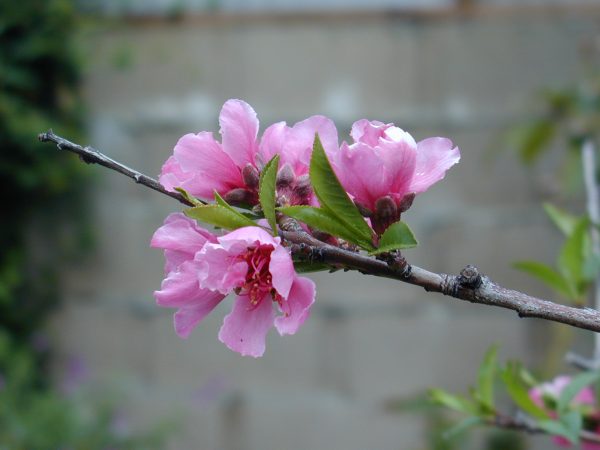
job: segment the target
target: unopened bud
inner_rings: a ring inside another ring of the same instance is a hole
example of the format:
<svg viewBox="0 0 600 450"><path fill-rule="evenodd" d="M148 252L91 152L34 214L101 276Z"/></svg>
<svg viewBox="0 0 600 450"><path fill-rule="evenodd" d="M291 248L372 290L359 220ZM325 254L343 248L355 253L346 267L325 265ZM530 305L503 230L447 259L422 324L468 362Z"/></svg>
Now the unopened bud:
<svg viewBox="0 0 600 450"><path fill-rule="evenodd" d="M235 205L246 204L250 203L253 196L252 192L242 188L234 188L225 194L223 197L226 202Z"/></svg>
<svg viewBox="0 0 600 450"><path fill-rule="evenodd" d="M294 189L294 193L300 198L304 199L308 198L312 191L312 187L310 181L309 175L303 175L297 178L296 185Z"/></svg>
<svg viewBox="0 0 600 450"><path fill-rule="evenodd" d="M398 208L401 214L402 213L406 211L411 207L413 202L416 195L415 193L409 193L411 194L406 194L401 200Z"/></svg>
<svg viewBox="0 0 600 450"><path fill-rule="evenodd" d="M291 166L287 162L278 172L276 180L276 184L277 188L284 188L292 184L295 178L294 172Z"/></svg>
<svg viewBox="0 0 600 450"><path fill-rule="evenodd" d="M354 201L355 205L363 217L371 217L373 214L373 212L361 203Z"/></svg>
<svg viewBox="0 0 600 450"><path fill-rule="evenodd" d="M371 221L373 228L378 235L381 235L389 226L400 218L400 213L393 199L389 196L385 196L378 199L375 204L375 210L373 216L371 217Z"/></svg>
<svg viewBox="0 0 600 450"><path fill-rule="evenodd" d="M375 204L375 213L378 218L384 220L394 219L398 214L398 209L393 199L389 196L385 196L378 199Z"/></svg>
<svg viewBox="0 0 600 450"><path fill-rule="evenodd" d="M252 165L248 163L242 170L242 177L245 184L248 188L253 189L258 188L260 176L258 170Z"/></svg>

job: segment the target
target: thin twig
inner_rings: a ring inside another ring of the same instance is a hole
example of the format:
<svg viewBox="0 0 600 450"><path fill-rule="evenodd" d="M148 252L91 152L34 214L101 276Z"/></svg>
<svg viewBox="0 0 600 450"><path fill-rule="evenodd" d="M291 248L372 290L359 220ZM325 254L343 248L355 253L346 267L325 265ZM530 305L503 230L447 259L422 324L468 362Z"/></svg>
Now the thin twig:
<svg viewBox="0 0 600 450"><path fill-rule="evenodd" d="M525 419L527 418L514 417L501 414L497 414L494 419L489 420L486 424L511 430L526 432L530 434L548 434L548 432L539 427L532 421ZM579 436L583 441L596 443L600 443L600 435L583 429L579 434Z"/></svg>
<svg viewBox="0 0 600 450"><path fill-rule="evenodd" d="M515 310L520 317L533 317L562 323L591 331L600 332L600 311L588 308L576 308L533 297L521 292L504 288L494 283L487 277L480 275L474 266L466 266L458 276L433 273L416 266L409 266L401 258L397 261L385 261L329 245L316 239L297 227L291 219L282 228L280 234L292 247L292 252L299 257L306 256L307 251L312 255L317 255L319 260L325 263L371 275L395 279L407 283L423 287L426 291L439 293L469 302ZM100 164L132 178L138 183L176 199L186 205L191 206L189 202L180 194L167 191L159 182L110 159L93 148L79 146L49 132L40 134L40 140L54 142L59 148L79 154L85 162Z"/></svg>
<svg viewBox="0 0 600 450"><path fill-rule="evenodd" d="M82 161L88 164L97 164L118 172L132 179L137 183L145 186L175 199L188 206L193 206L181 193L168 191L156 180L124 165L99 152L90 146L83 147L59 136L55 134L50 129L49 131L38 135L38 139L42 142L54 142L59 149L69 151L79 155Z"/></svg>

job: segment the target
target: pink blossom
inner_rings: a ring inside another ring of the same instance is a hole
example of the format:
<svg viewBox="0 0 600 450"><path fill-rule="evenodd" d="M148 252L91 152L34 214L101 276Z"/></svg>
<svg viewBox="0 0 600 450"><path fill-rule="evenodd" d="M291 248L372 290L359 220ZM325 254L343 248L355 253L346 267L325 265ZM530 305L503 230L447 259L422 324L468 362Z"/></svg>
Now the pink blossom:
<svg viewBox="0 0 600 450"><path fill-rule="evenodd" d="M260 227L245 227L218 237L200 227L192 220L180 213L169 215L163 225L155 232L150 246L164 249L166 261L165 270L166 277L162 283L160 290L154 293L158 306L177 308L174 318L175 330L180 337L187 338L198 324L232 291L237 294L232 311L225 319L219 333L219 339L231 349L242 354L257 357L264 353L267 332L273 325L281 335L294 334L309 315L309 310L315 299L315 285L310 279L296 276L290 254L281 244L280 237L274 237ZM282 314L276 316L273 306Z"/></svg>
<svg viewBox="0 0 600 450"><path fill-rule="evenodd" d="M553 418L558 418L557 414L553 408L565 387L569 385L572 378L569 376L562 375L557 377L553 380L535 387L529 391L530 398L540 407L548 411L549 415ZM580 406L595 407L596 401L594 391L590 386L585 386L573 399L570 406ZM559 446L564 447L571 447L570 441L562 436L555 436L551 439ZM592 442L582 441L580 447L584 450L600 450L600 444ZM594 431L600 434L600 428Z"/></svg>
<svg viewBox="0 0 600 450"><path fill-rule="evenodd" d="M213 137L212 132L201 132L197 134L187 134L180 138L175 146L173 154L163 165L159 180L169 191L177 187L181 187L193 195L205 199L212 199L215 190L224 195L234 189L240 189L248 191L250 195L256 187L251 179L244 180L242 172L248 165L248 172L256 171L256 154L258 150L257 136L259 124L255 111L246 103L240 100L228 100L223 106L219 118L222 143L217 142ZM258 179L255 175L256 184Z"/></svg>
<svg viewBox="0 0 600 450"><path fill-rule="evenodd" d="M390 224L400 219L400 214L409 208L415 195L423 192L444 177L447 170L460 160L460 152L449 139L436 137L423 140L417 143L410 134L391 124L363 119L354 123L351 132L354 144L342 143L340 151L329 155L336 169L336 173L344 187L365 214L371 217L371 221L376 231L381 233Z"/></svg>
<svg viewBox="0 0 600 450"><path fill-rule="evenodd" d="M244 227L217 238L218 243L207 243L196 256L195 261L199 266L199 278L201 288L213 290L225 295L233 291L237 294L232 311L226 317L219 333L219 339L232 350L242 354L257 357L262 356L264 352L266 335L271 327L275 326L280 335L294 334L309 315L309 310L315 299L315 285L310 279L296 276L290 253L281 245L279 237L274 237L259 227ZM282 314L276 316L276 309Z"/></svg>
<svg viewBox="0 0 600 450"><path fill-rule="evenodd" d="M207 242L217 242L214 235L200 227L192 220L180 213L175 213L168 216L163 225L155 232L151 241L151 246L164 249L166 262L165 267L166 278L162 282L161 289L154 293L157 304L163 307L177 308L174 318L174 324L176 332L181 338L188 338L193 330L220 302L226 296L220 293L201 288L198 279L198 264L194 260L196 253L200 251Z"/></svg>
<svg viewBox="0 0 600 450"><path fill-rule="evenodd" d="M212 199L215 190L232 203L257 204L257 191L260 171L275 154L279 154L281 159L278 181L278 192L282 197L282 203L297 204L309 204L312 195L307 175L315 133L319 133L326 149L332 151L337 150L337 132L332 121L324 116L313 116L290 127L283 121L268 127L259 143L258 139L259 121L252 107L242 100L231 99L224 104L219 117L221 142L216 141L211 132L189 133L180 138L174 149L173 155L163 165L159 180L165 188L172 191L179 186L193 195L208 200Z"/></svg>

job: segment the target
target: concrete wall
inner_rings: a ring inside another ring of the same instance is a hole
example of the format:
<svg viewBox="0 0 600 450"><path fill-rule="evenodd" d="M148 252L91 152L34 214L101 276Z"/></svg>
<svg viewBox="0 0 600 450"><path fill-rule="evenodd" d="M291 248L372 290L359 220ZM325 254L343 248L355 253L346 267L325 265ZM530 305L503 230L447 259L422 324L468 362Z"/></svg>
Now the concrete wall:
<svg viewBox="0 0 600 450"><path fill-rule="evenodd" d="M449 136L461 148L462 160L439 185L419 197L406 217L422 245L405 253L411 262L436 271L453 273L471 262L500 283L538 295L550 295L539 284L509 267L513 261L523 259L553 260L560 238L549 226L538 203L549 194L547 166L529 173L521 168L499 139L501 128L522 118L535 91L543 86L559 86L580 76L578 44L597 30L597 17L529 17L409 20L256 23L223 22L215 26L180 23L95 30L85 41L90 59L85 89L90 112L90 143L114 158L155 176L180 135L191 131L218 130L217 115L226 98L243 98L256 108L263 126L283 118L291 122L319 113L329 115L339 124L341 140L352 122L362 117L392 121L411 132L417 140L433 135ZM168 213L181 208L177 203L138 186L119 175L99 169L93 206L99 246L91 261L68 272L68 302L54 319L52 330L64 356L82 355L95 381L121 379L132 397L126 409L135 425L179 411L181 427L170 444L173 449L270 450L285 449L423 449L423 420L417 416L387 414L382 405L392 397L411 396L433 385L463 391L475 377L476 367L489 344L500 343L502 357L519 357L530 363L539 362L550 338L550 327L531 319L521 320L508 311L463 303L402 284L351 273L315 275L319 296L312 316L297 336L283 338L270 334L265 357L256 361L235 355L217 341L217 331L231 303L223 304L184 342L172 330L170 311L156 308L151 293L161 285L163 260L160 252L149 248L150 237ZM539 449L549 443L542 438Z"/></svg>

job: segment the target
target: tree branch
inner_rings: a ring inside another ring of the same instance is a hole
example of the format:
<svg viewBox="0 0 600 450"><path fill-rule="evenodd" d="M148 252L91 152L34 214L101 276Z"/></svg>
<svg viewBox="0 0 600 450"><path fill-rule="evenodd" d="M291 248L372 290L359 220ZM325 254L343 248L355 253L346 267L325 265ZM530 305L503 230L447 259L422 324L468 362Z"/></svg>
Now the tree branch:
<svg viewBox="0 0 600 450"><path fill-rule="evenodd" d="M65 150L77 154L84 163L91 164L98 164L105 167L120 173L132 179L137 183L171 197L188 206L196 206L191 203L181 194L177 192L171 192L167 190L156 180L148 176L126 166L112 159L89 146L83 147L59 136L55 134L50 129L49 131L38 135L38 139L42 142L50 142L55 143L60 150Z"/></svg>
<svg viewBox="0 0 600 450"><path fill-rule="evenodd" d="M436 292L459 299L480 304L500 307L516 311L520 317L533 317L553 321L600 333L600 311L588 308L576 308L533 297L521 292L504 288L494 283L488 277L482 276L473 265L465 267L459 275L437 274L415 266L410 266L403 258L392 254L386 261L330 245L318 240L301 229L295 221L287 219L282 222L280 236L291 245L291 250L295 257L312 261L319 261L337 267L358 271L364 274L390 278L422 287L429 292ZM188 206L193 206L181 194L168 191L156 180L119 163L90 147L83 147L60 137L50 131L39 135L41 142L54 142L59 149L70 151L79 155L85 163L96 163L130 177L138 183L169 196Z"/></svg>
<svg viewBox="0 0 600 450"><path fill-rule="evenodd" d="M535 425L536 424L525 418L516 417L500 414L496 414L495 418L488 421L486 424L511 430L526 432L530 434L549 434L544 430ZM594 443L600 443L600 435L586 430L582 430L579 435L581 440Z"/></svg>

